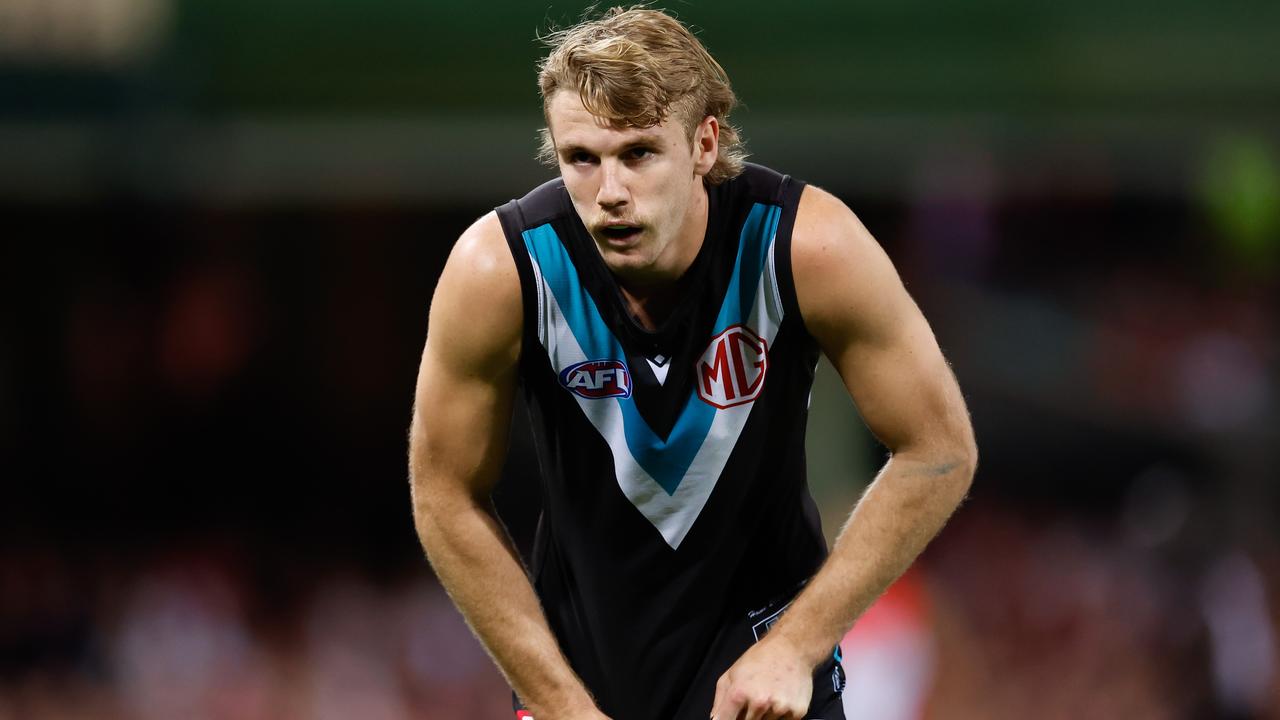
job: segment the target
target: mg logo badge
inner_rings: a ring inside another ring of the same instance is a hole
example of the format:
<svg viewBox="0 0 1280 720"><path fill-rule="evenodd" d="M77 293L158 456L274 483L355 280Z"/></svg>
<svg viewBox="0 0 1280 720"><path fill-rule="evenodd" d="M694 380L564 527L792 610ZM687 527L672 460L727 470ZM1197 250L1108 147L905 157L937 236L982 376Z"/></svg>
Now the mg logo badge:
<svg viewBox="0 0 1280 720"><path fill-rule="evenodd" d="M696 368L697 389L701 399L709 404L722 409L753 402L762 391L767 370L767 342L745 325L735 325L725 330L715 337L704 352Z"/></svg>

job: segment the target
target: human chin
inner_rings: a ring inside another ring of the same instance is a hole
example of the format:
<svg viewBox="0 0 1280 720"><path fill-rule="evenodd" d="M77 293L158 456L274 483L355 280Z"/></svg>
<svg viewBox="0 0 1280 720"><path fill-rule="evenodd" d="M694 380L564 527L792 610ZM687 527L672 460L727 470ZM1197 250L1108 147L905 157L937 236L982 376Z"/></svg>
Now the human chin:
<svg viewBox="0 0 1280 720"><path fill-rule="evenodd" d="M649 233L642 232L623 240L611 238L605 235L599 235L594 237L598 249L607 266L616 271L632 269L641 269L653 263L651 243L644 237Z"/></svg>

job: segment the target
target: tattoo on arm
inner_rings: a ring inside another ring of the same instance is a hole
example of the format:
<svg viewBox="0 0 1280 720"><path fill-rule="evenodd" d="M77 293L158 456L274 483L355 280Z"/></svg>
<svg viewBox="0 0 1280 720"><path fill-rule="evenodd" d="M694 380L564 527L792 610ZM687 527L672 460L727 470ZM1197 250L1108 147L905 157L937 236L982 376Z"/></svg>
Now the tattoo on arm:
<svg viewBox="0 0 1280 720"><path fill-rule="evenodd" d="M936 477L940 477L948 474L960 467L960 463L953 461L911 470L906 474L910 476Z"/></svg>

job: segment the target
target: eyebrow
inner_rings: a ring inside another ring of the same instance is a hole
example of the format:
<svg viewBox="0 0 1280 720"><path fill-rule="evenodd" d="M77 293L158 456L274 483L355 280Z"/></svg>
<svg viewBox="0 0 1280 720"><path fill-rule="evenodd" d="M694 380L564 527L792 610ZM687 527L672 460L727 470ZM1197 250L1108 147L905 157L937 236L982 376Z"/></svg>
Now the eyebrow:
<svg viewBox="0 0 1280 720"><path fill-rule="evenodd" d="M625 143L618 150L619 154L638 147L655 148L659 146L658 137L645 136ZM582 152L592 155L599 155L596 151L577 144L566 144L557 146L557 151L560 155L567 156Z"/></svg>
<svg viewBox="0 0 1280 720"><path fill-rule="evenodd" d="M590 152L580 145L570 144L562 145L558 144L556 149L559 154L566 156L572 155L581 152Z"/></svg>

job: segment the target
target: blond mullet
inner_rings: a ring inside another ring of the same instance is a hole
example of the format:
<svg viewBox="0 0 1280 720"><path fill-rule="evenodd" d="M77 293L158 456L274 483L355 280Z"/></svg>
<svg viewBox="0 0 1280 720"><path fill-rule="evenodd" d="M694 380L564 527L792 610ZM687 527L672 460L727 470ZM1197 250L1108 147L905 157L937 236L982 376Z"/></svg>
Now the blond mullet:
<svg viewBox="0 0 1280 720"><path fill-rule="evenodd" d="M539 86L543 100L544 116L550 99L559 90L575 91L588 111L616 127L650 128L661 123L668 117L675 117L684 124L690 139L699 123L707 116L715 116L720 126L718 158L705 179L714 185L741 174L746 154L738 129L729 123L729 114L738 102L724 70L686 26L665 13L643 7L613 7L596 19L590 19L542 38L551 51L539 64ZM539 159L552 166L556 166L555 142L548 128L543 128Z"/></svg>

